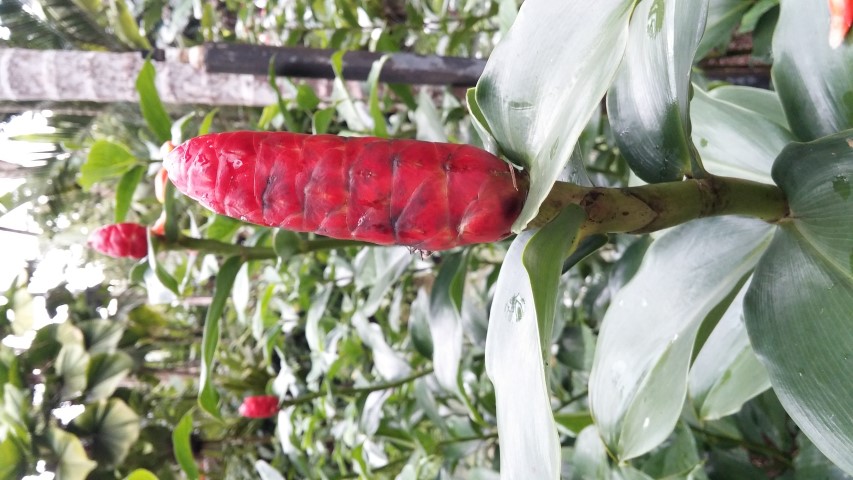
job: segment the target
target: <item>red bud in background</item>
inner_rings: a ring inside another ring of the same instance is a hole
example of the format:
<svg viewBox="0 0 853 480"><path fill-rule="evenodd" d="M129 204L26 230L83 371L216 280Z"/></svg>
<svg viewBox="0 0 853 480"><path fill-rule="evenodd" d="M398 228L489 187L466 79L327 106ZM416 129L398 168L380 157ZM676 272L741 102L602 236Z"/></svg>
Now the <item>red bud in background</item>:
<svg viewBox="0 0 853 480"><path fill-rule="evenodd" d="M273 416L279 411L279 401L278 397L270 395L265 395L261 396L252 396L244 398L243 402L238 409L239 414L244 417L251 418L267 418Z"/></svg>
<svg viewBox="0 0 853 480"><path fill-rule="evenodd" d="M829 0L830 12L830 25L829 44L833 49L837 48L843 43L845 38L853 23L853 0Z"/></svg>
<svg viewBox="0 0 853 480"><path fill-rule="evenodd" d="M145 226L133 223L121 223L103 226L94 231L89 237L88 242L89 246L100 253L117 258L130 258L141 259L147 255L147 231Z"/></svg>

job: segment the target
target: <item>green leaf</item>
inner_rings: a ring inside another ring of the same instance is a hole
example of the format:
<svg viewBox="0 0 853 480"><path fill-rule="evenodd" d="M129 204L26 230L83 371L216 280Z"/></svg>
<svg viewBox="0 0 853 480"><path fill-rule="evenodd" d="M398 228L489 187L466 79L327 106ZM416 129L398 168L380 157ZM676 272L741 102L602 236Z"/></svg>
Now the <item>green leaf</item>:
<svg viewBox="0 0 853 480"><path fill-rule="evenodd" d="M572 435L578 435L588 426L593 425L593 420L589 411L582 411L580 412L571 412L555 413L554 418L558 425L563 431L567 431Z"/></svg>
<svg viewBox="0 0 853 480"><path fill-rule="evenodd" d="M147 469L136 469L126 476L124 480L158 480L158 477Z"/></svg>
<svg viewBox="0 0 853 480"><path fill-rule="evenodd" d="M610 469L606 447L602 441L598 431L593 424L583 429L578 436L575 442L575 447L572 462L574 470L572 479L576 480L586 480L590 479L601 480L608 478Z"/></svg>
<svg viewBox="0 0 853 480"><path fill-rule="evenodd" d="M313 112L318 107L321 102L311 87L305 84L297 86L296 91L295 99L298 106L307 112Z"/></svg>
<svg viewBox="0 0 853 480"><path fill-rule="evenodd" d="M429 328L433 353L432 359L437 380L442 387L453 392L457 391L457 380L459 368L459 363L462 357L463 332L461 320L461 290L467 270L468 259L462 252L444 256L430 295Z"/></svg>
<svg viewBox="0 0 853 480"><path fill-rule="evenodd" d="M153 64L148 60L146 60L137 77L136 82L136 89L139 94L142 114L149 128L156 136L159 142L164 143L171 140L171 120L162 103L156 88L155 81L156 73Z"/></svg>
<svg viewBox="0 0 853 480"><path fill-rule="evenodd" d="M179 234L178 217L176 202L176 189L173 183L168 179L165 184L164 199L164 211L166 216L164 230L164 236L168 241L173 242L177 239Z"/></svg>
<svg viewBox="0 0 853 480"><path fill-rule="evenodd" d="M284 480L284 477L268 463L263 460L257 460L255 463L255 468L261 480Z"/></svg>
<svg viewBox="0 0 853 480"><path fill-rule="evenodd" d="M115 223L120 223L124 222L132 200L135 191L139 183L145 175L145 167L139 165L132 168L123 175L116 189Z"/></svg>
<svg viewBox="0 0 853 480"><path fill-rule="evenodd" d="M80 169L81 174L78 180L79 185L88 191L94 184L106 179L113 178L121 176L135 165L137 161L133 155L124 145L104 140L99 140L92 145L86 161Z"/></svg>
<svg viewBox="0 0 853 480"><path fill-rule="evenodd" d="M64 480L85 480L88 475L97 465L97 463L89 459L83 446L78 438L72 434L68 433L57 427L50 427L46 435L48 444L55 457L57 462L55 472L56 478Z"/></svg>
<svg viewBox="0 0 853 480"><path fill-rule="evenodd" d="M712 50L716 50L718 54L724 54L733 34L743 15L750 7L753 2L741 0L710 0L705 30L696 52L695 58L700 59L708 55Z"/></svg>
<svg viewBox="0 0 853 480"><path fill-rule="evenodd" d="M241 257L231 256L223 263L216 277L215 288L213 294L213 298L206 315L202 343L201 372L198 399L199 406L205 411L217 419L222 418L219 408L219 395L214 386L211 379L214 368L214 361L220 338L220 322L224 314L224 310L237 274L243 263Z"/></svg>
<svg viewBox="0 0 853 480"><path fill-rule="evenodd" d="M510 246L500 270L490 311L485 351L486 372L494 385L497 409L496 413L500 445L500 470L505 478L559 479L561 466L560 445L547 384L541 346L538 314L531 277L523 262L524 252L535 234L531 231L520 233ZM577 232L569 232L569 236L574 236Z"/></svg>
<svg viewBox="0 0 853 480"><path fill-rule="evenodd" d="M85 411L72 422L73 431L82 437L89 437L94 459L101 465L108 466L120 466L130 450L137 440L140 432L140 417L120 399L114 398L105 401L101 401L87 406Z"/></svg>
<svg viewBox="0 0 853 480"><path fill-rule="evenodd" d="M62 386L61 391L61 399L69 399L79 396L85 390L87 383L87 371L89 363L89 356L81 345L67 344L60 349L55 366L56 373L61 377Z"/></svg>
<svg viewBox="0 0 853 480"><path fill-rule="evenodd" d="M639 4L634 11L631 20L628 48L612 87L607 96L607 109L617 144L632 170L642 179L651 183L680 180L686 175L700 176L703 171L695 147L691 144L690 105L690 76L695 52L704 29L709 0L648 0Z"/></svg>
<svg viewBox="0 0 853 480"><path fill-rule="evenodd" d="M106 353L110 353L114 352L120 341L124 332L124 325L113 320L94 319L78 323L83 336L89 354Z"/></svg>
<svg viewBox="0 0 853 480"><path fill-rule="evenodd" d="M139 27L133 14L129 9L124 0L109 0L109 4L110 8L108 12L111 26L116 35L126 44L133 47L144 50L149 50L153 49L146 37L139 33Z"/></svg>
<svg viewBox="0 0 853 480"><path fill-rule="evenodd" d="M488 126L503 153L512 161L528 169L531 183L526 203L512 230L518 233L533 218L572 154L575 144L611 82L622 58L628 36L628 23L633 0L601 0L592 9L586 0L528 0L523 4L511 29L491 54L476 89L476 99Z"/></svg>
<svg viewBox="0 0 853 480"><path fill-rule="evenodd" d="M800 140L809 141L853 127L853 44L848 40L835 50L829 46L829 2L815 2L811 0L782 0L780 14L773 40L774 63L772 70L773 83L782 101L789 123Z"/></svg>
<svg viewBox="0 0 853 480"><path fill-rule="evenodd" d="M436 107L433 99L428 89L421 89L418 96L418 106L414 113L414 122L417 128L417 133L416 138L419 140L435 142L448 142L441 116Z"/></svg>
<svg viewBox="0 0 853 480"><path fill-rule="evenodd" d="M853 403L853 383L848 379L853 360L853 324L850 313L853 309L853 199L850 183L853 179L853 131L847 131L809 143L789 145L773 166L773 177L788 197L791 215L777 232L770 247L756 268L754 279L745 301L745 319L751 342L759 358L766 367L772 384L786 410L802 430L827 457L849 473L853 473Z"/></svg>
<svg viewBox="0 0 853 480"><path fill-rule="evenodd" d="M159 261L157 257L157 247L160 241L154 233L149 228L147 237L148 243L148 251L147 260L151 270L155 275L157 280L172 293L179 296L179 288L177 280L172 275L168 273Z"/></svg>
<svg viewBox="0 0 853 480"><path fill-rule="evenodd" d="M87 376L86 399L90 402L100 400L111 396L120 383L127 375L133 366L133 361L129 355L120 351L113 353L103 353L92 355L87 371Z"/></svg>
<svg viewBox="0 0 853 480"><path fill-rule="evenodd" d="M474 129L480 138L482 144L482 148L487 151L494 154L498 154L498 146L496 141L492 134L485 116L482 111L477 101L477 92L476 88L469 88L466 92L466 101L470 114L470 118Z"/></svg>
<svg viewBox="0 0 853 480"><path fill-rule="evenodd" d="M219 109L215 108L207 114L206 114L201 123L198 130L198 135L200 136L208 134L210 131L214 117L218 113Z"/></svg>
<svg viewBox="0 0 853 480"><path fill-rule="evenodd" d="M416 298L411 305L410 314L408 322L409 334L416 351L426 358L432 359L434 354L434 348L429 323L430 310L429 297L423 289L419 289Z"/></svg>
<svg viewBox="0 0 853 480"><path fill-rule="evenodd" d="M600 432L610 451L620 459L630 459L648 452L666 439L676 425L686 394L688 370L697 333L704 320L720 302L724 300L750 271L769 242L773 226L757 220L734 217L722 217L697 220L674 228L656 240L648 250L638 271L631 280L612 300L603 320L590 379L590 406Z"/></svg>
<svg viewBox="0 0 853 480"><path fill-rule="evenodd" d="M2 462L0 462L0 480L17 480L24 477L27 469L27 460L19 445L11 435L7 435L5 439L0 444L0 458L2 458Z"/></svg>
<svg viewBox="0 0 853 480"><path fill-rule="evenodd" d="M385 63L390 57L389 55L384 55L373 63L367 79L367 83L369 90L368 104L371 117L373 121L373 135L384 138L388 136L386 121L385 117L379 102L379 90L378 86L380 73Z"/></svg>
<svg viewBox="0 0 853 480"><path fill-rule="evenodd" d="M697 356L689 372L689 395L700 420L714 420L739 411L745 402L769 388L770 382L765 369L759 362L750 345L743 319L743 299L749 286L748 282L740 291L714 329Z"/></svg>
<svg viewBox="0 0 853 480"><path fill-rule="evenodd" d="M535 233L525 247L522 257L522 262L531 283L543 359L549 357L548 352L550 348L558 298L558 289L562 273L563 261L577 247L578 233L581 225L586 218L584 211L578 205L570 205L558 214L556 218Z"/></svg>
<svg viewBox="0 0 853 480"><path fill-rule="evenodd" d="M642 462L641 471L653 479L673 478L681 478L702 464L697 448L696 442L689 426L682 422L677 427L674 433L667 442Z"/></svg>
<svg viewBox="0 0 853 480"><path fill-rule="evenodd" d="M337 108L330 107L316 111L312 116L312 133L317 134L323 134L327 133L329 126L334 118Z"/></svg>
<svg viewBox="0 0 853 480"><path fill-rule="evenodd" d="M199 476L199 471L194 459L190 441L193 428L193 422L192 420L193 410L190 410L181 417L172 434L172 440L174 456L186 476L191 480L198 480Z"/></svg>
<svg viewBox="0 0 853 480"><path fill-rule="evenodd" d="M769 173L774 160L785 146L795 139L793 135L785 128L762 113L719 99L724 95L718 92L714 98L697 88L694 88L694 94L691 106L691 115L693 126L693 141L702 157L703 164L710 173L723 176L732 176L765 183L772 183ZM730 87L723 87L715 90L722 90Z"/></svg>
<svg viewBox="0 0 853 480"><path fill-rule="evenodd" d="M778 95L775 91L751 87L731 85L721 86L706 93L712 98L729 103L750 111L757 113L781 126L784 129L790 131L783 107Z"/></svg>
<svg viewBox="0 0 853 480"><path fill-rule="evenodd" d="M794 462L795 473L794 480L811 480L815 479L828 480L850 480L853 476L846 474L826 458L814 445L807 437L803 435L797 436L798 452Z"/></svg>

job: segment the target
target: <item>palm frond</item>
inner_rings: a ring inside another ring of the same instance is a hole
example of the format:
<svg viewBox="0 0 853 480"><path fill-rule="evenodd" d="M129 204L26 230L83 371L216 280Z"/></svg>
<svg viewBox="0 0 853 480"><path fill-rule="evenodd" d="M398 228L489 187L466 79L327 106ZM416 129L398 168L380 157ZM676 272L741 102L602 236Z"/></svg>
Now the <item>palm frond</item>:
<svg viewBox="0 0 853 480"><path fill-rule="evenodd" d="M24 9L23 3L19 0L0 0L0 25L9 30L9 39L0 40L0 45L12 47L21 47L37 49L62 49L70 46L68 40L41 19Z"/></svg>
<svg viewBox="0 0 853 480"><path fill-rule="evenodd" d="M127 50L126 46L108 30L108 21L104 11L96 12L90 12L83 9L76 3L70 0L40 0L39 3L47 19L48 23L65 37L70 39L76 46L88 49L105 49L113 51Z"/></svg>

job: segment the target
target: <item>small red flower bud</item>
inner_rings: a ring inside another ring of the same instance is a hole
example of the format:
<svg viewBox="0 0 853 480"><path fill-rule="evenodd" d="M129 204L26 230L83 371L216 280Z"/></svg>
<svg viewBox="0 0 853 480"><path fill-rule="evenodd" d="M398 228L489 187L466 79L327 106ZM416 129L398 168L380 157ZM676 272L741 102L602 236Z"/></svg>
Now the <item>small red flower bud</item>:
<svg viewBox="0 0 853 480"><path fill-rule="evenodd" d="M128 257L138 259L144 258L147 254L147 234L145 226L133 223L121 223L102 226L90 234L88 241L89 246L100 253L117 258Z"/></svg>
<svg viewBox="0 0 853 480"><path fill-rule="evenodd" d="M834 49L840 47L844 40L853 23L853 0L829 0L830 12L830 25L829 44Z"/></svg>
<svg viewBox="0 0 853 480"><path fill-rule="evenodd" d="M168 173L165 168L161 168L158 172L155 177L154 187L155 193L155 197L161 204L165 202L166 185L168 181Z"/></svg>
<svg viewBox="0 0 853 480"><path fill-rule="evenodd" d="M264 395L260 396L252 396L244 398L243 402L238 409L239 414L244 417L251 418L267 418L276 414L279 409L279 401L278 397L270 395Z"/></svg>

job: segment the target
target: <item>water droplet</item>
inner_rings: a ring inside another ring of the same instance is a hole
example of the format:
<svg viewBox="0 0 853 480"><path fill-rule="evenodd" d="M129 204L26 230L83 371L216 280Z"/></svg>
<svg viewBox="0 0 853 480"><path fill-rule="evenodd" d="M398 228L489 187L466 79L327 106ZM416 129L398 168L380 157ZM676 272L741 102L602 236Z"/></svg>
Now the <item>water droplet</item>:
<svg viewBox="0 0 853 480"><path fill-rule="evenodd" d="M644 420L643 424L643 428L648 428L650 424L650 417L646 417Z"/></svg>
<svg viewBox="0 0 853 480"><path fill-rule="evenodd" d="M677 341L679 337L678 333L674 334L672 341L673 342Z"/></svg>
<svg viewBox="0 0 853 480"><path fill-rule="evenodd" d="M799 370L798 374L801 378L802 377L804 376L804 372L800 371Z"/></svg>
<svg viewBox="0 0 853 480"><path fill-rule="evenodd" d="M842 197L843 200L847 200L850 196L851 192L851 187L847 176L843 175L836 175L832 182L832 186L835 193Z"/></svg>

